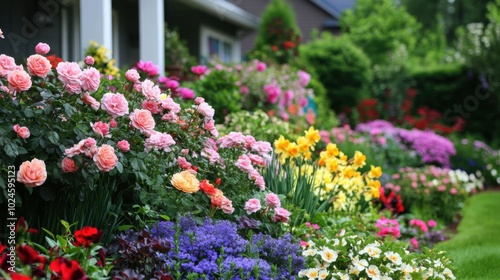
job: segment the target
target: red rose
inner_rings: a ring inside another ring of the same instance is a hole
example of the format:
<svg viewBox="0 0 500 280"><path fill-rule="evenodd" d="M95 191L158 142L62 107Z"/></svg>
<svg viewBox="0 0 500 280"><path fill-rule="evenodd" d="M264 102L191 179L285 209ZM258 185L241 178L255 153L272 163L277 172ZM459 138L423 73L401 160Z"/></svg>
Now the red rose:
<svg viewBox="0 0 500 280"><path fill-rule="evenodd" d="M85 274L82 268L76 260L69 260L63 257L59 257L52 261L49 268L62 279L60 280L86 280L90 278Z"/></svg>
<svg viewBox="0 0 500 280"><path fill-rule="evenodd" d="M29 265L37 263L42 263L42 264L46 262L46 258L40 255L39 252L34 249L29 245L24 245L20 246L17 246L16 250L19 258L22 263L25 264Z"/></svg>

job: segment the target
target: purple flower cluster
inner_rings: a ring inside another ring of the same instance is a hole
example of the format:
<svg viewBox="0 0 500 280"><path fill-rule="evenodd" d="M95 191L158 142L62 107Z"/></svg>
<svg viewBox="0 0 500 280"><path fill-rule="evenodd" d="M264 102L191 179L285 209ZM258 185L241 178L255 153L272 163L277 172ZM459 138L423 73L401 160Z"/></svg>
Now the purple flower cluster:
<svg viewBox="0 0 500 280"><path fill-rule="evenodd" d="M452 142L446 138L431 131L423 131L415 129L410 130L400 129L398 135L402 143L407 144L421 156L424 163L431 164L437 164L444 167L450 167L450 157L457 153Z"/></svg>
<svg viewBox="0 0 500 280"><path fill-rule="evenodd" d="M292 279L304 265L304 260L300 253L300 245L289 235L276 239L270 236L261 234L256 234L250 243L238 234L236 224L225 220L215 222L208 218L199 226L191 216L181 217L177 223L167 222L160 222L150 230L151 237L164 238L172 243L172 251L161 255L167 265L173 271L177 269L184 275L195 273L206 276L206 279L215 279L221 275L230 275L230 279Z"/></svg>
<svg viewBox="0 0 500 280"><path fill-rule="evenodd" d="M457 153L452 142L446 138L437 134L431 130L424 131L416 129L409 130L400 128L396 128L389 122L382 120L375 120L367 123L359 124L356 128L357 131L369 133L382 133L387 137L391 137L398 141L417 153L425 164L435 164L444 167L450 167L450 157Z"/></svg>

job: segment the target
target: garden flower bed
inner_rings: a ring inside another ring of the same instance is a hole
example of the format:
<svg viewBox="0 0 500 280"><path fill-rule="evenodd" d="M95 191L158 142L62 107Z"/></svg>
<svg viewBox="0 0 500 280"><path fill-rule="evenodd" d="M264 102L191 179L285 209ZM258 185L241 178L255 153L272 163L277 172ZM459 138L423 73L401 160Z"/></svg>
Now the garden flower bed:
<svg viewBox="0 0 500 280"><path fill-rule="evenodd" d="M310 125L306 101L312 90L305 88L309 81L309 74L284 67L274 69L258 61L249 63L235 74L226 66L208 70L203 65L192 69L200 78L188 84L196 91L187 90L172 78L154 76L146 62L117 76L103 76L93 65L95 61L89 56L81 63L61 61L54 67L38 47L38 53L29 57L26 65L17 65L12 57L0 54L0 161L2 168L1 203L11 209L16 222L9 229L16 241L0 245L0 265L2 276L8 279L364 279L455 279L452 265L446 254L427 248L442 239L442 229L457 216L468 196L482 188L482 179L449 169L450 157L455 153L453 142L429 132L403 130L386 125L367 124L369 130L333 129L333 138ZM238 85L242 100L259 99L267 113L248 113L255 123L247 122L245 132L231 131L241 120L227 120L225 129L216 125L221 101L213 99L213 106L200 96L217 75L240 75ZM287 121L292 111L297 119L292 129L279 130L271 140L263 128L272 117L271 110ZM359 146L346 146L345 142L365 145L369 140L374 143L371 151ZM391 157L394 151L406 152L405 161ZM412 166L439 163L442 168ZM442 208L424 208L429 202ZM437 145L445 147L442 153L436 153ZM391 173L384 176L386 162Z"/></svg>

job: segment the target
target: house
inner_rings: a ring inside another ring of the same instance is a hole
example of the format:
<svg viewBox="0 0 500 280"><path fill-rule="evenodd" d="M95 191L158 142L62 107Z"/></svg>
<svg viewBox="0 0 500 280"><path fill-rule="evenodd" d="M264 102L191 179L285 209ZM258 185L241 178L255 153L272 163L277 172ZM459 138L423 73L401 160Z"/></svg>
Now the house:
<svg viewBox="0 0 500 280"><path fill-rule="evenodd" d="M302 34L302 42L306 42L310 40L311 36L311 30L316 29L319 31L329 31L333 33L340 33L340 25L339 20L342 12L353 7L355 3L355 0L287 0L295 12L297 23ZM255 15L261 15L270 1L268 0L228 0L233 4ZM245 53L253 49L255 38L258 32L254 31L242 39L242 52Z"/></svg>
<svg viewBox="0 0 500 280"><path fill-rule="evenodd" d="M227 1L220 0L55 0L15 0L2 3L0 26L6 39L0 40L0 53L8 54L21 60L34 53L34 47L39 42L48 43L51 47L51 54L56 54L66 60L78 61L83 59L84 52L91 41L95 41L111 50L117 66L129 66L140 60L150 60L165 70L165 33L164 29L165 23L171 28L177 28L182 39L186 40L191 53L201 60L205 60L216 54L224 62L235 62L241 59L241 39L250 32L258 28L259 18Z"/></svg>

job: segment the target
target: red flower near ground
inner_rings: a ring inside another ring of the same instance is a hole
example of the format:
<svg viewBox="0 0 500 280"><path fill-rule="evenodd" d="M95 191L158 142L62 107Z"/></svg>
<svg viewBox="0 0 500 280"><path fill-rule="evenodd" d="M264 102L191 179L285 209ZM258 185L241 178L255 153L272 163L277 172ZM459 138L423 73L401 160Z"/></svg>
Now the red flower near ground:
<svg viewBox="0 0 500 280"><path fill-rule="evenodd" d="M51 279L72 280L85 280L90 279L85 273L79 263L75 260L69 260L63 257L59 257L50 263L50 269L60 278L53 278Z"/></svg>
<svg viewBox="0 0 500 280"><path fill-rule="evenodd" d="M29 245L18 245L16 249L17 255L22 263L25 264L29 265L39 263L43 265L46 261L46 258L40 255L38 251L37 251Z"/></svg>
<svg viewBox="0 0 500 280"><path fill-rule="evenodd" d="M380 188L380 195L379 200L383 203L384 207L384 208L389 210L394 214L399 214L404 212L405 210L400 194L395 195L397 194L395 192L391 190L386 196L385 192L384 188Z"/></svg>
<svg viewBox="0 0 500 280"><path fill-rule="evenodd" d="M86 226L79 230L75 231L74 236L75 236L75 240L73 244L76 246L91 247L89 246L93 243L97 243L101 240L103 232L102 231L90 226Z"/></svg>
<svg viewBox="0 0 500 280"><path fill-rule="evenodd" d="M28 276L21 274L15 273L11 273L10 275L12 280L30 280L33 279L29 276Z"/></svg>
<svg viewBox="0 0 500 280"><path fill-rule="evenodd" d="M210 196L215 196L217 193L217 189L211 184L210 184L208 180L203 180L200 184L200 189L206 194Z"/></svg>
<svg viewBox="0 0 500 280"><path fill-rule="evenodd" d="M285 41L283 44L284 49L289 50L287 49L292 49L296 47L296 44L294 42L290 41Z"/></svg>

